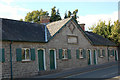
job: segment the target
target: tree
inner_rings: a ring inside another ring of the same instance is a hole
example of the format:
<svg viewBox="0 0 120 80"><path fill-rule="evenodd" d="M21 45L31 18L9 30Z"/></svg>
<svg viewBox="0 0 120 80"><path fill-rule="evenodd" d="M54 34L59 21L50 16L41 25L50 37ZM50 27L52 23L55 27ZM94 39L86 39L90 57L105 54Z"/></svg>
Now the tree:
<svg viewBox="0 0 120 80"><path fill-rule="evenodd" d="M41 9L40 11L36 10L37 11L28 12L26 16L25 17L25 21L28 22L40 23L40 16L44 15L48 15L50 14L46 11L44 11Z"/></svg>
<svg viewBox="0 0 120 80"><path fill-rule="evenodd" d="M64 19L68 18L66 11L65 14Z"/></svg>
<svg viewBox="0 0 120 80"><path fill-rule="evenodd" d="M96 24L98 25L94 25L90 28L89 29L90 31L91 29L93 33L97 33L99 35L104 36L102 37L107 38L111 40L117 44L119 44L120 42L120 23L117 19L116 23L115 21L113 25L111 25L111 21L108 22L108 25L105 25L105 21L101 21L101 20Z"/></svg>
<svg viewBox="0 0 120 80"><path fill-rule="evenodd" d="M20 19L20 21L23 21L23 19Z"/></svg>
<svg viewBox="0 0 120 80"><path fill-rule="evenodd" d="M76 20L78 16L77 17L78 9L75 9L75 11L73 11L73 18Z"/></svg>
<svg viewBox="0 0 120 80"><path fill-rule="evenodd" d="M111 31L111 36L110 37L115 43L120 44L120 23L118 19L117 21L115 21Z"/></svg>
<svg viewBox="0 0 120 80"><path fill-rule="evenodd" d="M56 7L55 6L51 9L51 13L50 22L52 22L56 21L61 20L61 16L60 15L59 10L58 8L56 12Z"/></svg>
<svg viewBox="0 0 120 80"><path fill-rule="evenodd" d="M75 9L72 14L70 10L69 12L68 10L68 16L66 12L65 13L64 20L66 18L70 18L71 16L72 15L73 15L73 17L78 24L77 20L78 16L77 17L78 9Z"/></svg>
<svg viewBox="0 0 120 80"><path fill-rule="evenodd" d="M59 9L57 9L56 16L56 21L61 20L61 15L60 17Z"/></svg>
<svg viewBox="0 0 120 80"><path fill-rule="evenodd" d="M101 21L101 20L96 24L98 25L93 25L91 29L92 31L93 29L93 32L98 34L101 35L106 38L106 37L105 33L106 29L105 21Z"/></svg>
<svg viewBox="0 0 120 80"><path fill-rule="evenodd" d="M72 14L69 10L68 13L68 17L71 17Z"/></svg>

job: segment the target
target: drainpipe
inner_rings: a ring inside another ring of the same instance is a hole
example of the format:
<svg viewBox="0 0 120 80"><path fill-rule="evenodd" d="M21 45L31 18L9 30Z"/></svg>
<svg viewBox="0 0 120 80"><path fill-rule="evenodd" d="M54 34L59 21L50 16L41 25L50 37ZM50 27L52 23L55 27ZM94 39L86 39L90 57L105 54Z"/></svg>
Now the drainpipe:
<svg viewBox="0 0 120 80"><path fill-rule="evenodd" d="M47 42L48 41L47 36L47 26L45 24L45 41Z"/></svg>
<svg viewBox="0 0 120 80"><path fill-rule="evenodd" d="M12 40L10 43L10 58L11 70L11 80L13 80L13 76L12 67L12 50L11 45L12 47Z"/></svg>

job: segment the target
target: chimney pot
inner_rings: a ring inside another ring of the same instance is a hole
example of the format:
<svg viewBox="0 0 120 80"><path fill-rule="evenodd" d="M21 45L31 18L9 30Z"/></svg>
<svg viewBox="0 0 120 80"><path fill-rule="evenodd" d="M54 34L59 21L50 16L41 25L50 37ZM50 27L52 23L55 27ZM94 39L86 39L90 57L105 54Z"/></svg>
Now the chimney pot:
<svg viewBox="0 0 120 80"><path fill-rule="evenodd" d="M80 25L80 26L83 30L84 32L85 30L85 24L83 23L78 25Z"/></svg>

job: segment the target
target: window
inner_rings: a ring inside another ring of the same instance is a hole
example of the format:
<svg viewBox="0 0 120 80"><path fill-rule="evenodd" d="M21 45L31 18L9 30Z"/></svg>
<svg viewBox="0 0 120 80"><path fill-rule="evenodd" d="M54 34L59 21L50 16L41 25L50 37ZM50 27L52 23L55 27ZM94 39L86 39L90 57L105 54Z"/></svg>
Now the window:
<svg viewBox="0 0 120 80"><path fill-rule="evenodd" d="M99 56L100 57L104 57L105 55L105 50L104 49L100 49Z"/></svg>
<svg viewBox="0 0 120 80"><path fill-rule="evenodd" d="M101 49L100 56L101 57L103 57L104 50Z"/></svg>
<svg viewBox="0 0 120 80"><path fill-rule="evenodd" d="M86 58L86 50L84 49L76 49L76 58L78 59L82 58Z"/></svg>
<svg viewBox="0 0 120 80"><path fill-rule="evenodd" d="M22 61L27 61L28 59L28 62L31 58L30 57L30 49L28 48L23 48L22 51Z"/></svg>
<svg viewBox="0 0 120 80"><path fill-rule="evenodd" d="M114 55L114 50L112 48L110 51L110 56L113 57Z"/></svg>
<svg viewBox="0 0 120 80"><path fill-rule="evenodd" d="M67 59L68 57L67 53L67 49L63 49L62 58L63 59Z"/></svg>
<svg viewBox="0 0 120 80"><path fill-rule="evenodd" d="M82 49L78 49L81 50L79 52L80 58L83 58L83 50Z"/></svg>
<svg viewBox="0 0 120 80"><path fill-rule="evenodd" d="M71 50L69 49L59 49L59 59L71 59Z"/></svg>

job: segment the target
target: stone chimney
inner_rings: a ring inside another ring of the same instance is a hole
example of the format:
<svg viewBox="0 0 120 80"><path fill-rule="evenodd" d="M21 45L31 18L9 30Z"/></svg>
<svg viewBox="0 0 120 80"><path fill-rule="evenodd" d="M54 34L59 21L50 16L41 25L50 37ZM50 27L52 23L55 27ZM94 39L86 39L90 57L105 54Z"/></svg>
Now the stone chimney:
<svg viewBox="0 0 120 80"><path fill-rule="evenodd" d="M44 16L40 16L40 22L41 24L45 24L45 25L49 23L50 23L50 17L46 15L42 15Z"/></svg>
<svg viewBox="0 0 120 80"><path fill-rule="evenodd" d="M84 32L85 30L85 24L83 23L78 25L80 25L80 26L83 30Z"/></svg>

